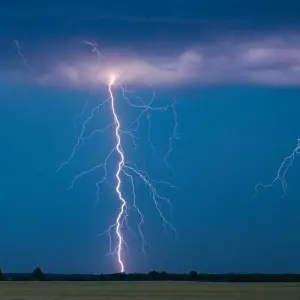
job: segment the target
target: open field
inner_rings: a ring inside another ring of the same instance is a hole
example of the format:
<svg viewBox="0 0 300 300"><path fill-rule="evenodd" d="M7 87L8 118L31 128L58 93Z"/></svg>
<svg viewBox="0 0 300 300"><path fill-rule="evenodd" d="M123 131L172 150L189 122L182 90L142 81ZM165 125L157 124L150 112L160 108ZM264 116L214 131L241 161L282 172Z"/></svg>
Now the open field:
<svg viewBox="0 0 300 300"><path fill-rule="evenodd" d="M194 300L225 300L229 299L236 300L286 300L300 300L300 284L296 283L208 283L186 282L0 282L0 300L10 299L45 300L58 300L62 299L67 300L92 300L96 299L115 300L136 300L140 299L151 300L160 299L167 300L171 299Z"/></svg>

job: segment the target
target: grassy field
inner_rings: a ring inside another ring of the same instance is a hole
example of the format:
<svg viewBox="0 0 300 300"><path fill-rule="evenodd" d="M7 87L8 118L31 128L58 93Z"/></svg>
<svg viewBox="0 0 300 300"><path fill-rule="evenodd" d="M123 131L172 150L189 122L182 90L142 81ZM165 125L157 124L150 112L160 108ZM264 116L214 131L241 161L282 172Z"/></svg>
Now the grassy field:
<svg viewBox="0 0 300 300"><path fill-rule="evenodd" d="M186 282L0 282L0 300L10 299L45 300L58 300L62 299L67 300L93 300L97 299L114 300L135 300L142 299L153 300L158 299L167 300L171 299L194 300L211 300L223 300L228 299L237 300L241 299L250 300L300 300L300 284L290 283L208 283Z"/></svg>

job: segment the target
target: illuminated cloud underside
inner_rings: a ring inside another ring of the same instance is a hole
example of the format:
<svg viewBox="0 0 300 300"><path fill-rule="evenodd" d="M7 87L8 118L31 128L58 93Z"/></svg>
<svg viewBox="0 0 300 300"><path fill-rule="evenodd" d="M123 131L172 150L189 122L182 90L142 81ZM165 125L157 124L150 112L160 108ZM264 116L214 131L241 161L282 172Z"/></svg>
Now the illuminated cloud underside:
<svg viewBox="0 0 300 300"><path fill-rule="evenodd" d="M249 34L250 38L238 36L226 36L193 43L179 44L168 47L152 42L152 48L145 51L122 51L118 49L101 49L101 42L98 46L104 56L99 65L95 64L94 55L90 52L90 45L86 45L85 41L78 42L71 53L66 54L61 50L55 53L39 53L39 64L33 67L37 72L33 77L34 81L40 84L87 87L96 86L102 83L107 84L109 74L113 74L124 84L143 84L158 86L177 86L183 84L237 83L244 83L270 85L284 85L291 86L300 84L300 39L294 34L289 33L275 34L268 34L256 36L246 31L245 35ZM28 78L28 71L24 66L23 71L9 70L10 78L20 77L20 73L27 71L26 77ZM162 52L156 51L162 47ZM35 62L33 54L31 61ZM23 52L25 56L31 54Z"/></svg>

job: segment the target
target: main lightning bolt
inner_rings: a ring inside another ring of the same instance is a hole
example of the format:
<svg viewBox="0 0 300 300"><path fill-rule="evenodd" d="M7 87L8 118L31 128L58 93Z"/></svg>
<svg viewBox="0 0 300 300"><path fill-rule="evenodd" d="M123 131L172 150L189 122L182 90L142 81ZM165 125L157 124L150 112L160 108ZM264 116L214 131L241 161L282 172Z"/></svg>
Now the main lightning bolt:
<svg viewBox="0 0 300 300"><path fill-rule="evenodd" d="M257 197L258 189L261 188L269 188L273 187L275 183L280 182L283 192L281 198L285 197L285 196L287 192L287 188L288 186L286 180L286 176L288 171L293 164L295 159L300 153L300 140L298 137L298 141L296 147L295 147L290 155L286 156L278 168L276 176L272 182L268 184L262 184L260 183L255 186L255 190L253 198Z"/></svg>
<svg viewBox="0 0 300 300"><path fill-rule="evenodd" d="M170 199L161 195L156 188L160 185L165 185L172 189L177 187L163 180L155 180L149 177L147 173L139 168L135 163L126 160L124 152L122 148L122 137L126 136L130 137L136 149L139 139L135 134L139 130L141 118L145 116L148 122L148 142L154 152L154 146L151 139L151 112L158 111L159 112L171 111L174 117L174 124L173 133L169 139L169 149L166 154L164 160L167 166L172 169L167 160L171 153L173 148L173 140L178 138L177 129L177 114L175 108L176 100L170 105L159 107L152 106L155 99L155 91L149 103L145 103L141 98L136 97L140 104L133 103L127 94L129 93L121 84L114 75L111 75L108 84L108 91L109 97L94 107L89 115L83 123L78 139L68 159L60 165L57 171L70 162L76 154L85 144L89 140L98 133L103 133L113 128L116 143L106 156L104 162L80 173L74 177L69 188L73 188L76 181L82 177L102 168L104 172L103 176L96 184L96 195L97 203L99 202L100 184L106 182L108 174L107 164L112 155L116 154L118 157L117 169L115 173L115 177L116 181L115 190L117 197L121 205L114 223L108 227L109 228L99 235L108 234L110 242L110 245L108 254L116 254L120 272L125 272L125 265L123 255L123 248L128 246L122 230L125 225L131 232L135 233L129 226L128 222L130 209L139 215L138 231L142 242L142 252L146 254L145 248L147 244L142 229L145 219L144 215L139 207L136 192L136 183L141 182L148 190L155 207L162 221L164 228L167 226L176 234L176 230L163 214L161 207L163 202L170 206L170 215L172 215L172 208ZM140 110L136 119L131 122L127 129L122 128L116 107L116 103L113 88L118 86L122 92L123 98L128 104L132 108ZM89 121L91 121L105 104L110 104L110 110L114 121L101 129L94 130L90 135L85 135L86 128ZM122 176L128 179L131 187L132 195L132 199L131 203L123 196L122 189L123 182ZM92 50L97 53L98 60L100 56L100 52L95 44L84 42L88 45L92 46ZM113 239L112 238L112 230L117 240L117 244L114 250L112 250ZM85 104L82 112L77 117L83 115L90 98L89 98Z"/></svg>
<svg viewBox="0 0 300 300"><path fill-rule="evenodd" d="M124 167L124 154L121 147L120 126L120 122L116 113L115 108L114 98L112 90L112 87L115 83L115 79L113 76L109 84L109 91L111 102L111 108L114 120L116 125L115 128L115 134L117 143L116 146L116 150L119 154L120 158L116 175L117 182L116 191L121 202L121 208L116 220L116 232L118 239L117 253L120 270L123 274L124 270L124 264L122 260L122 250L123 238L122 234L120 230L121 225L121 221L124 217L124 214L126 206L126 201L123 197L121 190L120 191L121 185L121 181L120 174Z"/></svg>

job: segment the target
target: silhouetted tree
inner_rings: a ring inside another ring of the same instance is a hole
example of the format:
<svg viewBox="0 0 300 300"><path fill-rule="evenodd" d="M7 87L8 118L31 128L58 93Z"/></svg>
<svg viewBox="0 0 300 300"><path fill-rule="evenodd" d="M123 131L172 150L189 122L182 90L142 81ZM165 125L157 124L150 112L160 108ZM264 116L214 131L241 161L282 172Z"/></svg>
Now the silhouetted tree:
<svg viewBox="0 0 300 300"><path fill-rule="evenodd" d="M127 274L123 273L114 273L116 274L111 274L111 279L117 281L121 281L126 280L127 276Z"/></svg>
<svg viewBox="0 0 300 300"><path fill-rule="evenodd" d="M151 280L155 280L153 281L159 280L159 277L160 273L156 271L152 271L148 273L148 279Z"/></svg>
<svg viewBox="0 0 300 300"><path fill-rule="evenodd" d="M197 280L198 278L198 273L195 271L191 271L188 276L189 278L189 280Z"/></svg>
<svg viewBox="0 0 300 300"><path fill-rule="evenodd" d="M4 278L1 268L0 270L0 281L3 281L4 279Z"/></svg>
<svg viewBox="0 0 300 300"><path fill-rule="evenodd" d="M164 271L163 270L160 274L160 280L167 280L168 278L168 274Z"/></svg>
<svg viewBox="0 0 300 300"><path fill-rule="evenodd" d="M101 281L106 281L107 279L105 275L104 274L100 274L99 276L98 274L98 280Z"/></svg>
<svg viewBox="0 0 300 300"><path fill-rule="evenodd" d="M32 275L33 277L38 280L42 281L46 279L45 276L41 270L40 267L37 267L33 270Z"/></svg>

